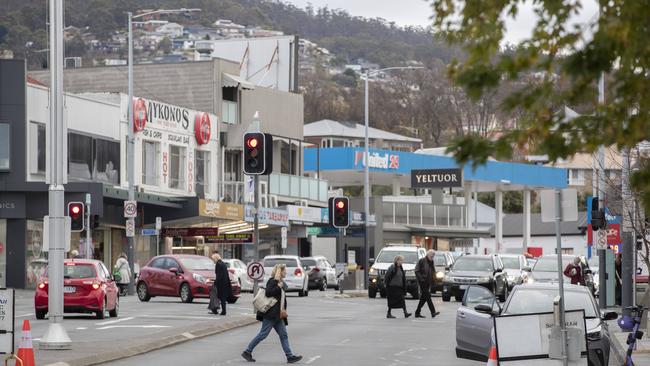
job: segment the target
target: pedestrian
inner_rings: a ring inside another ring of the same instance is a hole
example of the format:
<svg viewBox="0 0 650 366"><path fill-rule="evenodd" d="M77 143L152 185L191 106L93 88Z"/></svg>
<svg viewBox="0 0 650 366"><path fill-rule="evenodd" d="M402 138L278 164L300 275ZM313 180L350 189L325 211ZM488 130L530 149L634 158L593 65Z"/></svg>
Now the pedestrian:
<svg viewBox="0 0 650 366"><path fill-rule="evenodd" d="M115 265L114 270L115 279L120 290L120 296L126 296L128 292L127 289L131 281L131 273L127 256L123 251L118 258Z"/></svg>
<svg viewBox="0 0 650 366"><path fill-rule="evenodd" d="M572 263L568 264L564 271L564 275L571 279L571 284L585 285L584 278L582 272L581 261L580 257L575 257Z"/></svg>
<svg viewBox="0 0 650 366"><path fill-rule="evenodd" d="M220 308L220 303L219 299L216 285L216 281L213 281L210 288L209 301L208 307L209 312L216 315L219 314ZM218 261L219 251L215 250L210 257L215 264L215 274L216 272L216 265Z"/></svg>
<svg viewBox="0 0 650 366"><path fill-rule="evenodd" d="M286 273L286 264L276 264L272 270L270 279L267 282L265 290L265 297L274 298L278 301L265 313L258 312L256 317L258 321L262 321L262 326L259 332L253 339L241 356L249 362L256 362L251 355L256 346L266 338L273 328L278 335L288 363L295 363L301 360L302 356L293 354L290 347L286 326L288 326L288 319L286 297L285 293L287 286L284 280Z"/></svg>
<svg viewBox="0 0 650 366"><path fill-rule="evenodd" d="M433 283L433 279L436 272L433 259L435 254L434 250L431 249L427 251L426 256L420 259L416 265L415 269L415 273L420 289L420 300L415 313L415 318L426 318L421 315L421 310L425 303L427 304L433 318L439 314L435 309L431 296L431 288Z"/></svg>
<svg viewBox="0 0 650 366"><path fill-rule="evenodd" d="M228 270L227 266L219 254L213 254L213 256L216 260L215 267L215 275L216 275L214 284L216 288L218 297L220 301L221 305L221 315L226 315L226 304L228 300L232 297L232 287Z"/></svg>
<svg viewBox="0 0 650 366"><path fill-rule="evenodd" d="M70 252L70 258L76 259L80 259L84 258L79 254L79 251L75 249Z"/></svg>
<svg viewBox="0 0 650 366"><path fill-rule="evenodd" d="M388 305L387 318L396 318L391 314L391 310L399 308L403 309L405 318L409 318L412 314L407 312L405 301L406 287L406 277L402 265L404 260L403 256L399 255L394 258L394 262L388 269L385 276L385 282L387 290L387 299Z"/></svg>

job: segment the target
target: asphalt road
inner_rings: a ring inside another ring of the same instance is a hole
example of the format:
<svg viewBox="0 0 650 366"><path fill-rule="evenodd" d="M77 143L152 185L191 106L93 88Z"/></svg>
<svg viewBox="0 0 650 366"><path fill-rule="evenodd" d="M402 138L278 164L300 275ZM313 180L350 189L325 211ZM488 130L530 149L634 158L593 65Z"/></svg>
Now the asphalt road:
<svg viewBox="0 0 650 366"><path fill-rule="evenodd" d="M347 299L334 298L335 293L331 291L323 292L311 291L308 298L299 298L291 293L288 299L290 317L288 331L293 352L305 356L301 364L322 365L420 365L470 366L484 363L456 359L455 353L455 311L458 305L454 302L442 303L439 297L434 297L434 302L441 315L434 319L404 319L402 313L392 312L398 319L386 319L386 303L384 299L353 298ZM259 329L260 323L253 325L146 354L106 364L115 366L137 365L174 366L183 364L202 366L247 364L239 355ZM272 333L253 353L258 365L270 365L287 364L276 334ZM236 311L247 310L246 305L252 301L249 293L240 298ZM408 299L407 306L412 313L415 309L417 302Z"/></svg>

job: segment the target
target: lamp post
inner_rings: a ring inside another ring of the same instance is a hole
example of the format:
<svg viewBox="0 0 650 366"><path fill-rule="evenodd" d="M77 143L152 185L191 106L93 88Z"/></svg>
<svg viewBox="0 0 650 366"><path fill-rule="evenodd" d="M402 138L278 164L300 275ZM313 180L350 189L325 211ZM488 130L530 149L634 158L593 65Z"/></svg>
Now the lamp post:
<svg viewBox="0 0 650 366"><path fill-rule="evenodd" d="M364 285L367 290L369 284L369 233L370 205L369 200L370 196L369 173L369 139L368 135L369 127L369 78L381 72L397 70L409 70L424 69L424 67L390 67L372 71L366 70L365 73L364 114L365 118L364 157L364 199L365 221L364 255L366 262L364 268Z"/></svg>
<svg viewBox="0 0 650 366"><path fill-rule="evenodd" d="M181 8L182 9L158 10L140 14L134 16L132 12L127 12L128 18L128 110L129 122L127 152L127 169L128 191L128 200L132 202L135 198L134 185L135 172L134 174L134 154L135 140L134 133L133 98L133 39L132 24L133 20L147 16L157 14L191 13L201 11L201 9L193 9ZM128 260L131 273L134 273L134 237L128 237ZM135 292L134 281L130 281L128 287L128 294L132 296Z"/></svg>

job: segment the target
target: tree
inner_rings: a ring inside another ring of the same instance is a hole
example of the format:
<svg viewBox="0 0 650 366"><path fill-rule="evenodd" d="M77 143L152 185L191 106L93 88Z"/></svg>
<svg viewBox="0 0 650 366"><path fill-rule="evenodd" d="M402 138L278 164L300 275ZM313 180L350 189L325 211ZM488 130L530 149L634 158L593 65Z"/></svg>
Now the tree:
<svg viewBox="0 0 650 366"><path fill-rule="evenodd" d="M66 57L83 57L85 53L85 43L80 35L76 34L71 40L65 42L65 53Z"/></svg>
<svg viewBox="0 0 650 366"><path fill-rule="evenodd" d="M167 37L165 37L159 42L158 46L158 50L162 52L166 55L171 53L172 49L172 44L171 40Z"/></svg>

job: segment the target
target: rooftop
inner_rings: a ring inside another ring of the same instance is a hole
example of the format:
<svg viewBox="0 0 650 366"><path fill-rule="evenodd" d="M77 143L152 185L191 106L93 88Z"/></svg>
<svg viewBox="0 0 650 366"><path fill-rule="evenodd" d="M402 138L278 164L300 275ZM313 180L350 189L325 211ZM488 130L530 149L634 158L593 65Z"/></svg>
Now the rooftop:
<svg viewBox="0 0 650 366"><path fill-rule="evenodd" d="M352 138L365 138L365 126L354 122L342 122L326 119L310 123L304 126L304 137L323 137L328 136ZM368 133L369 139L378 140L376 139L395 141L422 143L421 139L410 137L389 132L371 127L369 127Z"/></svg>

